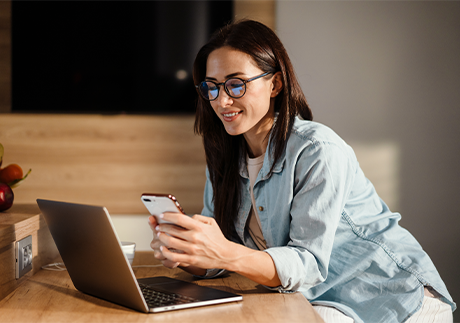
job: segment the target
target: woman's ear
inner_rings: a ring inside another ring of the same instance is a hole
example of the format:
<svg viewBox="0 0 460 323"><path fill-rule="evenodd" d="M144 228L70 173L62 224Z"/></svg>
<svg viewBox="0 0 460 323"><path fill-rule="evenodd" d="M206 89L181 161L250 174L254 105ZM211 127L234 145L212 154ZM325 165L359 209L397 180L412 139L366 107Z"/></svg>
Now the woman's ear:
<svg viewBox="0 0 460 323"><path fill-rule="evenodd" d="M272 88L271 97L273 98L277 96L281 91L282 90L284 85L283 84L282 76L281 72L276 72L273 77L272 80Z"/></svg>

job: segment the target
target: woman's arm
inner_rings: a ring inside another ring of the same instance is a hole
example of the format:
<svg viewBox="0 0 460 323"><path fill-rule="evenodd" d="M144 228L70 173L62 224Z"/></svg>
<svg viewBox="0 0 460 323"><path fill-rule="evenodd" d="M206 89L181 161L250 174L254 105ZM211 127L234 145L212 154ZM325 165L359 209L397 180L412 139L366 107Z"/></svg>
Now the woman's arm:
<svg viewBox="0 0 460 323"><path fill-rule="evenodd" d="M215 220L211 218L200 215L196 215L191 218L182 214L174 213L166 213L162 215L165 220L175 223L177 225L162 224L158 225L154 228L158 235L158 239L161 244L160 248L161 254L155 254L172 263L186 264L183 269L197 275L197 270L204 274L199 268L219 268L236 272L256 282L266 286L275 287L280 285L280 281L277 274L275 265L270 255L266 252L254 250L230 241L225 238ZM170 251L166 246L175 249L181 250L185 253L177 253Z"/></svg>

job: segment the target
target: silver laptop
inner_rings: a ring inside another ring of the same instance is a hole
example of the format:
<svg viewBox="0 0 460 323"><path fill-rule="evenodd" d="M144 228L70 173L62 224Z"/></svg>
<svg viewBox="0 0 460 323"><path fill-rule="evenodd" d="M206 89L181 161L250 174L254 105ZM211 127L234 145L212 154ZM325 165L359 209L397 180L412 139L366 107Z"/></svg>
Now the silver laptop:
<svg viewBox="0 0 460 323"><path fill-rule="evenodd" d="M243 300L242 296L232 293L202 286L162 276L136 279L128 260L122 250L120 241L114 228L109 213L105 207L78 204L47 200L37 199L38 205L44 217L75 288L82 292L138 311L154 313Z"/></svg>

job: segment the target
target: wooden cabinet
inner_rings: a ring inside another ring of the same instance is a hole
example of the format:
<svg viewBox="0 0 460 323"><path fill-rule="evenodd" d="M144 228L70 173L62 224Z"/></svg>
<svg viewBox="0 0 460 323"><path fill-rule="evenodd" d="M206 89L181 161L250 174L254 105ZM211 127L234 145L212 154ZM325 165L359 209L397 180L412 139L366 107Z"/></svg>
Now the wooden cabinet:
<svg viewBox="0 0 460 323"><path fill-rule="evenodd" d="M2 299L19 286L23 281L27 279L39 270L42 266L52 262L59 256L58 252L44 219L41 215L37 205L33 204L16 204L10 209L0 213L0 299ZM19 279L15 278L16 261L15 250L15 242L32 235L32 251L33 255L32 270Z"/></svg>

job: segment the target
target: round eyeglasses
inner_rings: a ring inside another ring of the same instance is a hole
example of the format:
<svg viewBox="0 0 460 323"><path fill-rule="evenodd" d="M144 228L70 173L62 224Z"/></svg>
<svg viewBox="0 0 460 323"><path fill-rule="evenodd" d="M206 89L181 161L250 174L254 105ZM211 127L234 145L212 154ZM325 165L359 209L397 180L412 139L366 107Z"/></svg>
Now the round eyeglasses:
<svg viewBox="0 0 460 323"><path fill-rule="evenodd" d="M250 82L263 77L267 75L272 74L272 72L267 72L262 74L246 80L239 78L230 78L223 82L219 83L212 81L202 81L199 85L195 85L202 97L206 100L211 101L216 100L219 94L219 90L221 85L223 85L226 93L233 98L241 98L246 92L246 84Z"/></svg>

